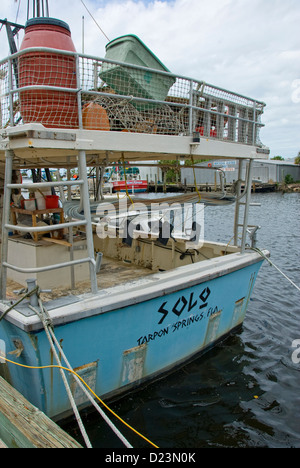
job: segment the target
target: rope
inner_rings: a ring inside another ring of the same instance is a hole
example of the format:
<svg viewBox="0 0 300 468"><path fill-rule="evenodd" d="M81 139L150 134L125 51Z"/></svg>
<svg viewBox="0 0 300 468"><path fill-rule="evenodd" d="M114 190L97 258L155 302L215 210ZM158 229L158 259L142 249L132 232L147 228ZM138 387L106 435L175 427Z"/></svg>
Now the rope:
<svg viewBox="0 0 300 468"><path fill-rule="evenodd" d="M18 18L20 10L20 8L21 0L19 0L17 11L16 16L15 23L19 22L18 21ZM18 0L15 0L16 3Z"/></svg>
<svg viewBox="0 0 300 468"><path fill-rule="evenodd" d="M300 287L296 285L293 281L272 262L260 249L252 247L249 248L261 255L264 259L268 261L268 263L272 266L286 279L299 291L300 291Z"/></svg>
<svg viewBox="0 0 300 468"><path fill-rule="evenodd" d="M23 297L16 302L4 312L0 318L0 323L8 313L18 305L25 299L31 296L39 291L39 287L37 287L30 291L27 290L27 291Z"/></svg>
<svg viewBox="0 0 300 468"><path fill-rule="evenodd" d="M124 444L127 448L133 448L131 445L118 430L109 419L92 397L78 378L76 373L75 377L80 387L88 398L95 408L114 432ZM59 351L67 366L70 371L74 371L73 370L64 353L53 331L53 330L50 329L50 333L52 336L52 338L59 350Z"/></svg>
<svg viewBox="0 0 300 468"><path fill-rule="evenodd" d="M154 212L156 205L158 208L161 203L166 204L178 203L179 204L198 204L200 199L203 205L210 206L233 204L236 198L228 196L221 198L213 196L209 196L209 194L200 194L199 190L197 190L198 194L190 193L167 197L151 198L140 198L133 199L125 194L124 197L120 197L119 192L117 194L117 199L113 200L90 203L91 213L92 217L100 217L97 214L97 209L102 209L109 215L114 215L126 212L126 209L129 209L130 205L134 205L135 199L140 205L143 204L149 210L153 210ZM70 201L66 201L63 206L65 217L70 217L76 219L85 219L79 210L79 202L75 200ZM120 211L120 206L119 199L128 199L126 204L125 200L122 204L122 211Z"/></svg>
<svg viewBox="0 0 300 468"><path fill-rule="evenodd" d="M49 342L54 356L60 369L60 371L66 391L71 405L76 419L87 448L93 448L90 442L84 426L81 419L79 412L74 399L65 374L62 368L60 360L56 350L53 344L49 330L49 320L50 320L49 316L45 319L43 313L44 309L39 298L39 303L41 311L40 314L34 307L30 306L30 307L39 317L43 325Z"/></svg>
<svg viewBox="0 0 300 468"><path fill-rule="evenodd" d="M146 441L155 448L160 448L153 443L148 439L128 424L111 409L104 403L104 401L99 398L89 386L82 378L82 377L73 370L67 368L59 365L36 366L31 366L25 365L12 361L1 355L1 359L2 359L10 363L18 366L23 368L40 370L45 369L61 369L71 373L78 378L99 401L103 406L121 422L135 433Z"/></svg>
<svg viewBox="0 0 300 468"><path fill-rule="evenodd" d="M128 189L126 173L126 169L125 164L124 156L122 156L122 161L124 173L125 187L126 191L126 195L129 199L132 205L133 207L134 205L134 203L129 194Z"/></svg>
<svg viewBox="0 0 300 468"><path fill-rule="evenodd" d="M156 445L128 424L115 413L101 400L81 377L71 367L54 333L51 319L46 309L45 309L39 296L40 289L37 285L32 291L28 292L16 303L5 312L0 319L0 322L6 314L27 297L37 293L40 311L30 305L29 307L34 311L41 321L45 330L49 342L55 358L57 362L57 365L41 366L36 367L23 365L9 360L5 357L1 355L1 359L21 367L34 369L59 368L72 408L87 448L92 448L91 444L81 419L74 399L65 375L63 371L67 371L73 374L78 383L85 393L88 398L96 409L106 422L127 448L133 448L132 446L120 432L99 406L83 386L85 385L95 398L112 414L127 427L154 447L158 448ZM66 363L67 367L62 366L59 357L55 348L54 343L57 347L60 354Z"/></svg>
<svg viewBox="0 0 300 468"><path fill-rule="evenodd" d="M84 0L81 0L81 2L93 20L102 33L109 42L110 40L103 30L102 29L96 20L83 1Z"/></svg>

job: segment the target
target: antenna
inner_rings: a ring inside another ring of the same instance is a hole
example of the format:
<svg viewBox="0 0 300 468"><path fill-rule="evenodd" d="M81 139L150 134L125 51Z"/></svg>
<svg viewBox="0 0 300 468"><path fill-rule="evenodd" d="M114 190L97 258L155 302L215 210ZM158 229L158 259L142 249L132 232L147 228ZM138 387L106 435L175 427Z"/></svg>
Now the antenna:
<svg viewBox="0 0 300 468"><path fill-rule="evenodd" d="M32 5L32 18L41 17L49 17L49 9L48 0L28 0L27 7L27 21L30 17L30 5Z"/></svg>

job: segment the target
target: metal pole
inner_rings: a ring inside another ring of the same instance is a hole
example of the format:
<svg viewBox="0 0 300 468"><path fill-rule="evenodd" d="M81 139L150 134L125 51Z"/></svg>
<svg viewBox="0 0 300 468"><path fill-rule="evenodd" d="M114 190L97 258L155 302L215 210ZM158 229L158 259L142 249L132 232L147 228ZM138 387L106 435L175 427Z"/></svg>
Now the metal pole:
<svg viewBox="0 0 300 468"><path fill-rule="evenodd" d="M256 145L256 121L257 117L256 112L256 101L254 102L253 111L253 118L254 124L253 122L252 137L252 145Z"/></svg>
<svg viewBox="0 0 300 468"><path fill-rule="evenodd" d="M81 226L86 224L86 220L79 220L81 221L77 221L65 223L61 223L58 225L50 225L33 227L29 226L18 226L17 229L18 231L28 233L26 232L35 233L42 232L55 231L61 229L66 229L70 227L72 227ZM12 224L7 223L6 226L7 229L15 230L16 226Z"/></svg>
<svg viewBox="0 0 300 468"><path fill-rule="evenodd" d="M42 189L46 187L56 187L67 186L82 185L84 182L80 179L76 179L78 180L61 181L43 182L30 183L18 184L8 184L7 187L11 189L28 189L32 188L37 189Z"/></svg>
<svg viewBox="0 0 300 468"><path fill-rule="evenodd" d="M40 1L41 0L36 0L37 6L37 17L40 17L41 16Z"/></svg>
<svg viewBox="0 0 300 468"><path fill-rule="evenodd" d="M82 99L81 91L81 87L80 68L80 61L79 56L77 53L75 56L76 68L76 72L77 88L78 92L77 93L78 115L78 121L79 129L83 129L82 114L82 108L81 97ZM84 80L84 74L82 71L82 80ZM82 62L83 62L84 65L84 59Z"/></svg>
<svg viewBox="0 0 300 468"><path fill-rule="evenodd" d="M97 284L96 267L96 263L94 253L93 233L92 229L90 207L89 194L89 190L86 166L86 155L85 151L79 151L78 160L79 177L83 181L83 185L80 186L80 206L79 210L83 208L85 220L86 220L86 232L88 255L91 260L89 265L90 271L91 290L93 294L96 294L98 290ZM78 96L78 122L80 130L83 126L82 119L80 77L80 65L79 56L77 53L76 58L77 89L79 89Z"/></svg>
<svg viewBox="0 0 300 468"><path fill-rule="evenodd" d="M193 133L194 126L193 125L193 82L194 84L193 80L190 80L190 89L189 106L189 134L192 135Z"/></svg>
<svg viewBox="0 0 300 468"><path fill-rule="evenodd" d="M242 166L243 160L239 160L238 163L238 178L237 182L236 193L237 199L235 207L234 231L234 245L237 246L238 244L238 226L239 222L240 206L240 201L239 201L241 193L242 172Z"/></svg>
<svg viewBox="0 0 300 468"><path fill-rule="evenodd" d="M12 178L13 160L14 154L12 150L6 150L5 155L6 160L5 163L5 173L4 196L3 208L2 231L1 258L2 263L1 268L1 282L0 295L2 300L6 300L7 268L2 264L8 261L8 232L4 225L9 224L10 216L10 209L11 189L7 188L7 184L11 184Z"/></svg>
<svg viewBox="0 0 300 468"><path fill-rule="evenodd" d="M73 229L71 226L68 231L68 240L71 245L70 250L70 261L74 261L74 247L73 243L74 239L73 233ZM75 271L73 265L70 269L70 274L71 288L75 290ZM71 178L71 171L69 166L70 160L70 156L66 159L68 160L67 176L68 182ZM70 201L72 200L71 186L68 186L68 193L67 200ZM70 216L69 221L71 221L71 217Z"/></svg>
<svg viewBox="0 0 300 468"><path fill-rule="evenodd" d="M48 265L49 266L37 267L27 268L19 267L15 265L7 263L8 262L3 262L5 267L10 269L14 271L26 274L31 274L51 271L54 270L79 265L81 264L90 262L90 258L82 258L84 259L79 259L77 260L64 262L64 263ZM93 260L94 264L96 264L96 260Z"/></svg>
<svg viewBox="0 0 300 468"><path fill-rule="evenodd" d="M89 196L88 181L86 167L86 155L85 151L80 150L78 158L78 165L80 177L84 182L82 187L81 194L81 202L83 205L84 215L86 222L86 234L88 254L91 260L90 265L90 273L91 287L92 293L96 294L98 289L97 287L96 266L96 262L94 256L94 248L92 226L91 221L91 217Z"/></svg>
<svg viewBox="0 0 300 468"><path fill-rule="evenodd" d="M243 230L242 236L241 251L242 254L245 253L246 239L248 223L249 215L249 210L251 194L252 184L253 162L252 158L250 161L249 159L248 176L246 181L247 185L247 191L246 198L244 215Z"/></svg>
<svg viewBox="0 0 300 468"><path fill-rule="evenodd" d="M9 104L10 110L9 108L10 116L10 124L13 128L14 124L14 118L13 99L13 82L12 65L12 61L10 57L8 60L8 74L9 94Z"/></svg>
<svg viewBox="0 0 300 468"><path fill-rule="evenodd" d="M82 54L84 54L85 50L85 41L84 43L85 35L85 18L86 17L82 16Z"/></svg>

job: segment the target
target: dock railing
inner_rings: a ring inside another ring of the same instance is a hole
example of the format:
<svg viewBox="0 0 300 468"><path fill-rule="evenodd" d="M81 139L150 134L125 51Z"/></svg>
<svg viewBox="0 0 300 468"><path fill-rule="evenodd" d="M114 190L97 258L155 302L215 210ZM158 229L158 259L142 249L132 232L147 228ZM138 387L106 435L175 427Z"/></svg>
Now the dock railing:
<svg viewBox="0 0 300 468"><path fill-rule="evenodd" d="M78 128L169 135L191 135L195 132L204 138L233 142L246 145L261 146L259 133L262 126L261 119L265 104L254 99L199 81L167 72L86 55L45 48L33 48L24 50L5 59L0 62L0 128L35 122L51 128Z"/></svg>

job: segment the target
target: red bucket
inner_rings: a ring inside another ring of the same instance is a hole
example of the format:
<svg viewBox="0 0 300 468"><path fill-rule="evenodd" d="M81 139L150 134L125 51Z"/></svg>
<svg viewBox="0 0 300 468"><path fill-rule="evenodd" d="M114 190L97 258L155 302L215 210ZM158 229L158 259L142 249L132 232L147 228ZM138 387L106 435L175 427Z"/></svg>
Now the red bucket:
<svg viewBox="0 0 300 468"><path fill-rule="evenodd" d="M59 207L59 196L53 195L49 195L45 197L46 201L46 209L54 209Z"/></svg>

